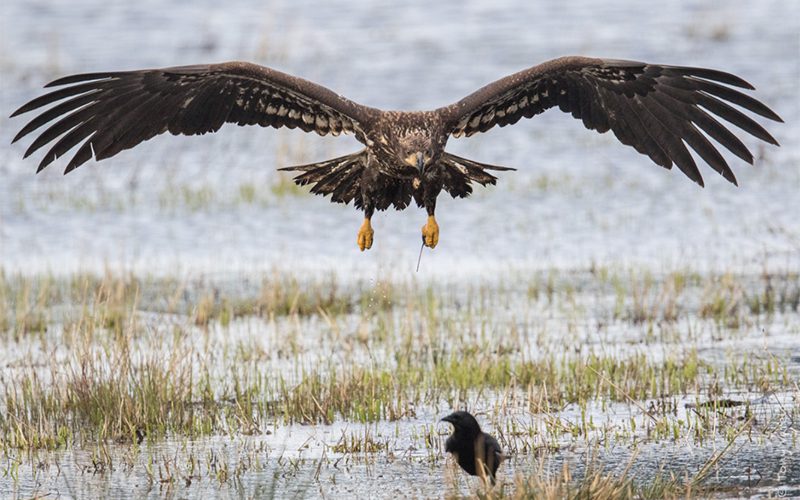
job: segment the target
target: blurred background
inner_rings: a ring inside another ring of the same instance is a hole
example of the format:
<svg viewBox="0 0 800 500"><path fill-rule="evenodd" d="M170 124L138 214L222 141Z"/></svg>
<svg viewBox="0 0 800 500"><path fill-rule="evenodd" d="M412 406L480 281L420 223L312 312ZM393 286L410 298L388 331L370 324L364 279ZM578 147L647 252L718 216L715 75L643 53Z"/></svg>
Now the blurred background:
<svg viewBox="0 0 800 500"><path fill-rule="evenodd" d="M161 136L101 163L90 162L64 178L65 158L34 176L41 152L26 161L21 158L32 137L10 146L11 137L33 116L7 118L18 106L42 93L42 84L65 74L239 60L251 61L314 80L360 103L387 109L426 109L448 104L504 75L561 55L577 54L716 68L735 73L756 86L754 96L774 109L787 123L764 123L783 147L762 146L753 137L738 134L757 156L754 168L727 154L741 187L731 186L704 164L705 190L676 171L663 170L612 137L584 130L582 124L559 110L469 139L450 140L448 150L480 161L519 168L501 175L496 188L479 188L468 201L440 197L437 215L441 229L440 246L423 254L421 274L484 273L523 268L585 268L596 264L709 269L800 268L800 18L795 0L747 2L674 0L660 2L526 1L393 2L225 1L52 1L4 0L0 6L0 258L4 271L29 273L111 269L166 273L234 273L290 267L299 272L330 269L366 275L414 273L425 214L420 208L376 214L374 250L361 254L354 243L362 214L297 188L275 168L353 152L361 146L352 137L322 138L297 131L225 126L219 133L200 137Z"/></svg>

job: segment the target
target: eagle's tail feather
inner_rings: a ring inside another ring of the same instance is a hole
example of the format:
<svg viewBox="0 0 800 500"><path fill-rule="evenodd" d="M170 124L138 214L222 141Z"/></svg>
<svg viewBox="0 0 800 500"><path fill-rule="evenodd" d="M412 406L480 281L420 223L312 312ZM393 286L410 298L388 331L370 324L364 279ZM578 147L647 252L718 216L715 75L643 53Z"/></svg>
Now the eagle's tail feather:
<svg viewBox="0 0 800 500"><path fill-rule="evenodd" d="M317 163L281 168L282 171L297 171L304 172L293 178L294 182L300 186L312 184L310 191L315 194L319 194L324 196L331 195L331 201L347 204L351 201L355 200L356 207L361 205L360 179L367 160L366 149L355 153Z"/></svg>
<svg viewBox="0 0 800 500"><path fill-rule="evenodd" d="M446 167L444 177L444 189L454 197L467 197L472 191L471 183L474 182L484 186L496 183L497 177L487 172L488 170L499 171L512 171L517 169L486 164L478 162L447 153L443 153L439 163Z"/></svg>

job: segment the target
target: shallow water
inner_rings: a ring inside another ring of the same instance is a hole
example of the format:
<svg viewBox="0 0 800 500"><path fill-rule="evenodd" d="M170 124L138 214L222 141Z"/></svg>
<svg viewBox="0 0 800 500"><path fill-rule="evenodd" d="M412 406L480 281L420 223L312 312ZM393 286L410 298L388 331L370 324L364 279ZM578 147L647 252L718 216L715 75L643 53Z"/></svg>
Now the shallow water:
<svg viewBox="0 0 800 500"><path fill-rule="evenodd" d="M55 494L69 498L129 498L154 497L203 498L209 495L242 498L328 497L333 496L384 498L400 496L433 498L445 494L469 494L479 489L478 480L465 476L439 452L432 453L419 449L419 437L414 435L437 415L422 415L415 419L404 419L402 423L367 426L376 441L385 443L385 448L375 454L341 453L332 451L344 432L363 434L363 424L343 423L326 426L280 426L273 435L255 437L237 436L190 441L168 440L133 448L129 445L107 445L104 450L115 459L113 466L95 467L95 450L80 449L36 454L34 460L20 469L21 480L14 489L0 487L0 494L42 495ZM548 447L560 446L556 451L514 454L500 468L499 480L507 494L515 489L514 474L558 474L566 462L570 465L573 478L579 479L590 469L619 473L627 468L633 480L646 483L659 474L663 476L692 477L717 454L722 455L704 484L720 487L719 497L772 496L792 498L800 492L800 462L795 446L778 437L768 446L743 436L735 441L729 451L724 440L698 445L690 440L654 442L638 445L634 455L629 445L609 443L591 448L568 443L547 443ZM761 415L779 412L779 400L753 407ZM438 430L442 443L449 431L443 426ZM625 418L629 412L624 409L618 417Z"/></svg>
<svg viewBox="0 0 800 500"><path fill-rule="evenodd" d="M143 275L177 275L224 283L274 270L289 270L297 276L333 275L346 286L367 288L382 279L453 283L443 301L458 304L460 290L479 279L525 290L520 278L538 269L643 268L655 271L687 268L701 272L787 272L800 270L800 38L796 1L723 2L688 0L653 2L480 2L310 2L195 1L189 3L3 0L0 9L0 272L68 275L76 271L131 270ZM738 189L701 164L707 188L700 189L677 171L664 171L608 134L598 135L557 110L474 138L449 141L448 150L480 161L519 168L502 174L496 188L478 188L469 201L440 197L437 215L442 232L439 247L423 253L420 274L414 274L423 210L379 213L374 220L376 243L371 252L359 253L354 240L362 216L351 208L286 189L274 168L345 154L361 147L353 138L322 138L293 131L226 126L216 135L189 138L159 137L102 163L90 163L63 178L64 158L34 177L40 154L21 159L29 140L7 144L28 117L8 119L13 109L41 93L42 84L64 74L242 59L268 65L324 84L363 104L389 109L429 109L453 102L492 80L547 59L569 53L718 68L742 76L758 88L754 95L780 114L786 123L763 123L783 146L775 148L739 134L757 157L753 168L726 154L740 184ZM15 482L9 482L8 463L0 467L0 496L137 497L431 496L476 490L442 455L423 446L421 434L450 409L441 404L418 408L415 416L393 423L273 426L267 436L220 436L191 442L179 438L136 446L108 444L115 464L110 472L93 468L93 449L69 449L26 457ZM530 335L547 331L551 340L572 339L582 350L612 349L621 354L646 350L653 360L691 345L707 360L723 367L732 352L768 352L795 360L800 322L793 312L729 338L693 316L674 328L694 332L686 344L649 345L638 331L612 324L599 333L614 297L579 297L588 319L577 325L545 304L524 315L525 299L499 304L492 331L496 336L517 326ZM712 479L742 495L800 495L795 429L778 417L784 406L797 405L797 389L761 401L759 393L734 394L782 423L779 446L740 438ZM639 477L649 477L660 468L693 475L726 442L665 441L641 445L632 470ZM566 439L553 454L521 453L502 467L505 478L540 467L556 472L568 460L580 475L590 451ZM337 454L332 450L343 433L361 433L366 428L387 447L375 454ZM245 322L218 334L267 345L283 325L249 325ZM290 364L312 366L336 347L333 338L300 338L302 354ZM4 378L15 374L15 361L37 353L37 343L6 342L1 359ZM631 460L628 446L608 443L599 451L601 462L622 469ZM639 411L628 404L597 408L594 418L612 423ZM517 409L489 428L516 418L532 423L537 417ZM235 480L217 480L222 466L243 471ZM358 317L341 320L347 335L356 335ZM357 360L392 354L363 351L352 355ZM193 456L201 469L195 480L188 468ZM323 320L315 319L304 328L324 331ZM559 418L576 419L575 409L565 408ZM154 312L153 324L172 321ZM596 279L579 273L576 282ZM448 429L436 426L441 440Z"/></svg>

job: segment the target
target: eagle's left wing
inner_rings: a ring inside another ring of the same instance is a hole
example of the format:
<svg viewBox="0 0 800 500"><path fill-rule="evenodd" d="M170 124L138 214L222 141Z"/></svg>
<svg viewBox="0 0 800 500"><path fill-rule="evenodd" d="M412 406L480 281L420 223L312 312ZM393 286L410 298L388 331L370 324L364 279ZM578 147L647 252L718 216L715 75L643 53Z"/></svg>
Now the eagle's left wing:
<svg viewBox="0 0 800 500"><path fill-rule="evenodd" d="M12 116L50 106L35 117L15 136L15 141L47 124L51 123L33 142L25 153L26 157L45 145L55 141L39 164L39 171L77 145L81 145L66 167L65 174L94 157L98 160L110 157L164 132L176 135L191 135L215 132L225 123L295 128L324 135L329 134L354 133L361 138L378 111L351 101L316 83L266 67L244 62L233 61L224 63L141 70L73 75L51 82L46 86L58 88L25 104L14 112Z"/></svg>
<svg viewBox="0 0 800 500"><path fill-rule="evenodd" d="M454 104L439 110L449 127L449 133L455 137L466 136L515 123L524 117L529 118L555 106L581 120L586 127L602 133L610 129L621 142L648 156L657 164L670 169L673 163L690 178L702 186L702 177L684 142L727 180L736 184L734 175L724 158L701 130L741 159L752 164L753 155L742 142L712 115L720 117L763 141L777 145L777 141L761 126L748 116L728 104L732 103L771 120L783 121L764 104L730 87L753 89L752 85L733 75L711 69L657 65L638 62L577 57L565 57L546 62L493 82Z"/></svg>

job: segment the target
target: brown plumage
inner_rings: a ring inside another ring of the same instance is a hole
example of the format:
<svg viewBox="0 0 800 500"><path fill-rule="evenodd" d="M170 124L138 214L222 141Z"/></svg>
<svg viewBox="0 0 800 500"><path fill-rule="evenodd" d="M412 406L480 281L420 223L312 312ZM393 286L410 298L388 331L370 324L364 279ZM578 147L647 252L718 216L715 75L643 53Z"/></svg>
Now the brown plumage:
<svg viewBox="0 0 800 500"><path fill-rule="evenodd" d="M487 171L514 170L460 158L443 151L449 137L468 136L529 118L555 106L581 120L586 127L602 133L611 130L618 139L667 169L674 165L702 187L703 180L689 148L726 179L736 185L735 175L710 138L749 164L753 162L752 152L716 118L720 118L769 144L779 144L762 126L731 104L771 120L782 121L779 116L762 103L733 88L754 89L741 78L717 70L581 57L567 57L552 60L493 82L452 105L430 111L412 112L386 111L359 105L317 84L266 67L240 62L145 70L74 75L53 81L46 87L61 87L23 105L12 116L53 104L22 128L13 142L53 121L29 146L24 157L54 142L39 164L39 171L74 147L80 146L66 166L65 174L91 159L102 160L162 133L191 135L217 131L224 123L296 128L321 135L351 133L367 147L353 154L313 164L283 169L301 172L294 181L339 203L352 203L366 214L357 242L362 250L371 246L373 232L369 222L374 210L405 209L413 201L426 208L429 218L423 229L424 244L434 248L439 238L434 215L436 198L443 189L456 198L470 195L473 183L494 185L496 178Z"/></svg>
<svg viewBox="0 0 800 500"><path fill-rule="evenodd" d="M481 430L480 426L474 416L466 411L455 411L440 420L453 424L453 434L446 440L445 451L452 454L462 469L469 474L488 478L493 485L496 481L496 473L499 466L506 458L497 440Z"/></svg>

